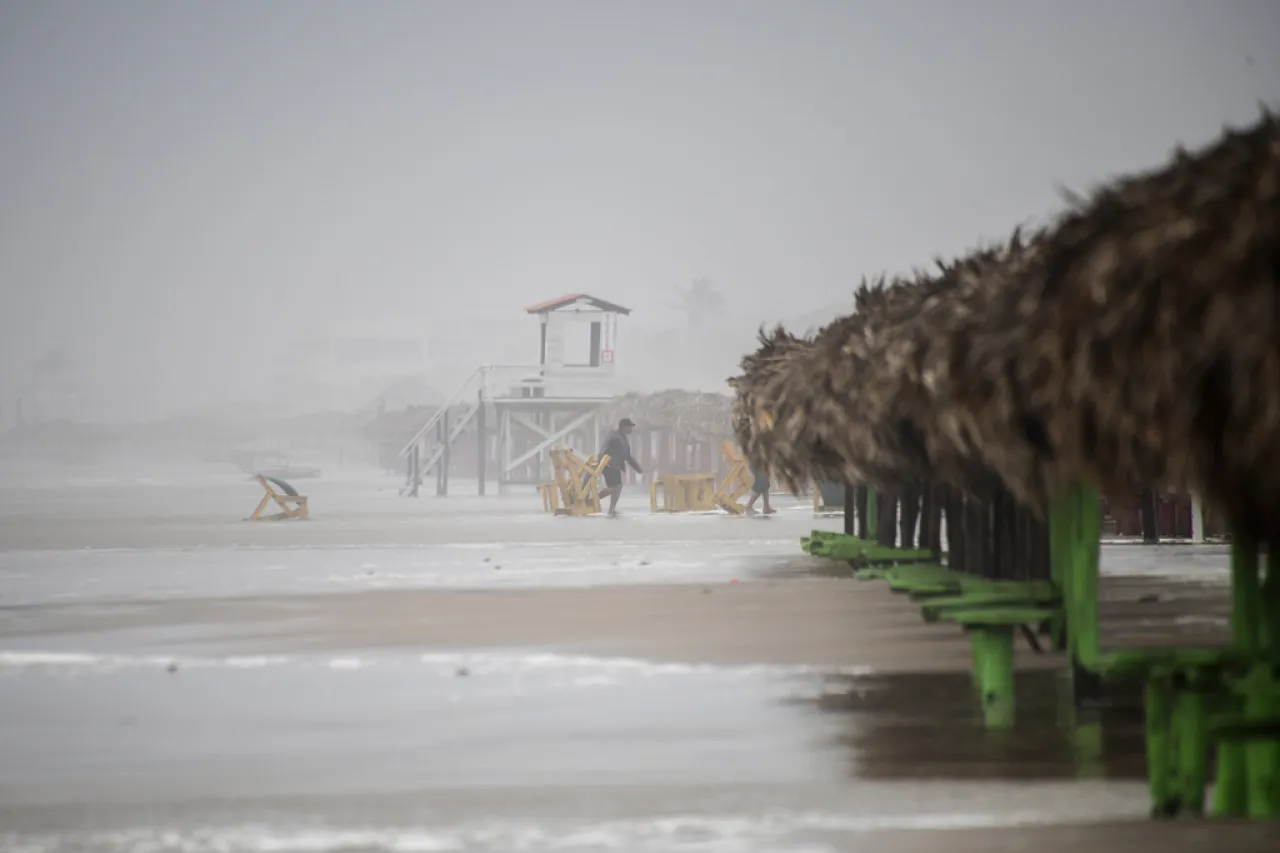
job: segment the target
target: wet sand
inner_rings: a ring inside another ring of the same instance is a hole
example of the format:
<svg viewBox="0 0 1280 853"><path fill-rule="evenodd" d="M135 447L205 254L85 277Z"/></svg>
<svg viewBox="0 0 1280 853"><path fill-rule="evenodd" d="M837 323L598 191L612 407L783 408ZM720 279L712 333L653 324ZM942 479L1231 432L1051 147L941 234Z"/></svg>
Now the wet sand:
<svg viewBox="0 0 1280 853"><path fill-rule="evenodd" d="M962 631L921 622L917 606L877 584L852 582L838 565L798 554L798 535L839 521L813 519L801 501L771 520L649 516L633 495L625 519L554 519L529 510L530 497L404 501L382 486L317 482L322 507L345 506L347 515L306 524L248 525L227 521L230 496L254 498L242 482L203 488L134 484L8 492L0 508L0 810L0 849L43 851L405 850L836 851L1156 849L1276 849L1274 827L1148 822L1138 697L1120 692L1100 714L1083 719L1062 702L1061 659L1019 646L1018 727L1009 733L983 730L968 681L969 650ZM1224 635L1224 557L1220 548L1116 546L1104 554L1104 642L1137 643L1188 631L1211 641Z"/></svg>
<svg viewBox="0 0 1280 853"><path fill-rule="evenodd" d="M64 634L111 634L150 632L161 649L181 635L188 644L202 636L228 653L282 654L393 649L453 650L533 647L569 654L629 657L700 664L798 664L837 668L860 667L899 672L948 671L968 667L968 647L959 629L924 624L917 609L880 585L804 577L751 583L691 584L591 588L467 591L407 590L328 595L32 607L0 610L0 626L9 646L38 644ZM1033 665L1038 657L1022 648L1018 662Z"/></svg>

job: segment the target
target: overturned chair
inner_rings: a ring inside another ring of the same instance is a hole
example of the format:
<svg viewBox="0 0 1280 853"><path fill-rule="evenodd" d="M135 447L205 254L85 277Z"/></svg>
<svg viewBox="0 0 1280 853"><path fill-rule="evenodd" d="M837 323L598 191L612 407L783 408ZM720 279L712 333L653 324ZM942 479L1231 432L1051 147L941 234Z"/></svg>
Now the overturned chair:
<svg viewBox="0 0 1280 853"><path fill-rule="evenodd" d="M584 460L567 447L549 451L554 473L554 481L538 486L545 510L556 515L582 516L600 514L600 504L598 479L609 460L609 456L591 457Z"/></svg>
<svg viewBox="0 0 1280 853"><path fill-rule="evenodd" d="M251 521L297 519L309 519L309 504L308 497L300 494L287 482L279 478L258 474L254 477L262 487L265 493L251 516L246 520ZM281 511L271 514L264 513L273 502Z"/></svg>
<svg viewBox="0 0 1280 853"><path fill-rule="evenodd" d="M726 439L722 442L721 451L727 465L727 473L715 491L714 500L716 505L730 514L739 515L745 513L745 507L740 500L751 491L754 483L754 476L747 461L730 440Z"/></svg>

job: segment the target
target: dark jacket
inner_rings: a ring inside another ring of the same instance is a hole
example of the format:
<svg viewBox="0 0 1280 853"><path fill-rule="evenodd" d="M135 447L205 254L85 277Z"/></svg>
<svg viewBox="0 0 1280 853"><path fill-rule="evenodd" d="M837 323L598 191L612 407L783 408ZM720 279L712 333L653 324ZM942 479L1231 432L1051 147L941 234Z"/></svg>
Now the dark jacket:
<svg viewBox="0 0 1280 853"><path fill-rule="evenodd" d="M619 470L625 470L625 466L629 465L638 473L642 473L641 469L632 456L628 439L617 429L608 432L604 442L602 453L609 456L609 461L606 467Z"/></svg>

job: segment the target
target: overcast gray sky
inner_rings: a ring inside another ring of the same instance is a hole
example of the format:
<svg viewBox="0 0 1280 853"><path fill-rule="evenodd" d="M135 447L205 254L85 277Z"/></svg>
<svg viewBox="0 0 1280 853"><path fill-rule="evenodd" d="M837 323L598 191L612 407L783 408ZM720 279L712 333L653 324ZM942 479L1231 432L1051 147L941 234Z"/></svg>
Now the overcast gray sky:
<svg viewBox="0 0 1280 853"><path fill-rule="evenodd" d="M635 0L206 1L0 0L0 105L4 144L0 168L0 406L7 408L31 361L51 347L70 351L96 389L138 414L251 393L274 356L262 337L272 325L419 316L483 337L485 316L518 316L523 305L566 292L588 291L635 307L635 323L668 323L672 288L702 274L724 286L749 322L842 303L860 275L922 263L1054 209L1056 182L1081 187L1117 171L1154 164L1178 141L1205 142L1227 121L1248 121L1280 88L1280 4L1272 0L1007 0L771 0Z"/></svg>

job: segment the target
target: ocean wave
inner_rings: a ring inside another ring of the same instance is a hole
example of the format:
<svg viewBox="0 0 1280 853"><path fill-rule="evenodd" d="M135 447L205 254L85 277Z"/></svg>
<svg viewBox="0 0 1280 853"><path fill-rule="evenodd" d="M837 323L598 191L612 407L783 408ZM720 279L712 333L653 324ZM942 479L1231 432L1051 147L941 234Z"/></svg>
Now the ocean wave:
<svg viewBox="0 0 1280 853"><path fill-rule="evenodd" d="M691 851L753 853L816 853L846 849L836 843L841 837L879 831L976 829L1044 824L1051 818L1042 812L857 815L788 812L758 815L678 816L557 826L534 823L501 823L448 827L415 827L395 829L368 827L307 827L287 828L259 825L187 829L141 828L109 832L32 836L0 836L4 850L27 853L60 853L85 850L142 853L336 853L340 851L385 851L389 853L443 853L447 851L530 853L537 851L626 851L636 853Z"/></svg>
<svg viewBox="0 0 1280 853"><path fill-rule="evenodd" d="M537 652L476 651L323 656L311 655L272 655L207 657L115 654L33 650L0 650L0 670L44 669L104 672L128 668L173 670L206 668L251 669L283 665L343 671L357 671L376 667L417 665L438 675L516 675L541 672L566 672L590 676L673 677L689 676L739 678L756 678L823 675L856 677L873 674L869 667L832 667L808 665L678 663L622 657L600 657Z"/></svg>

